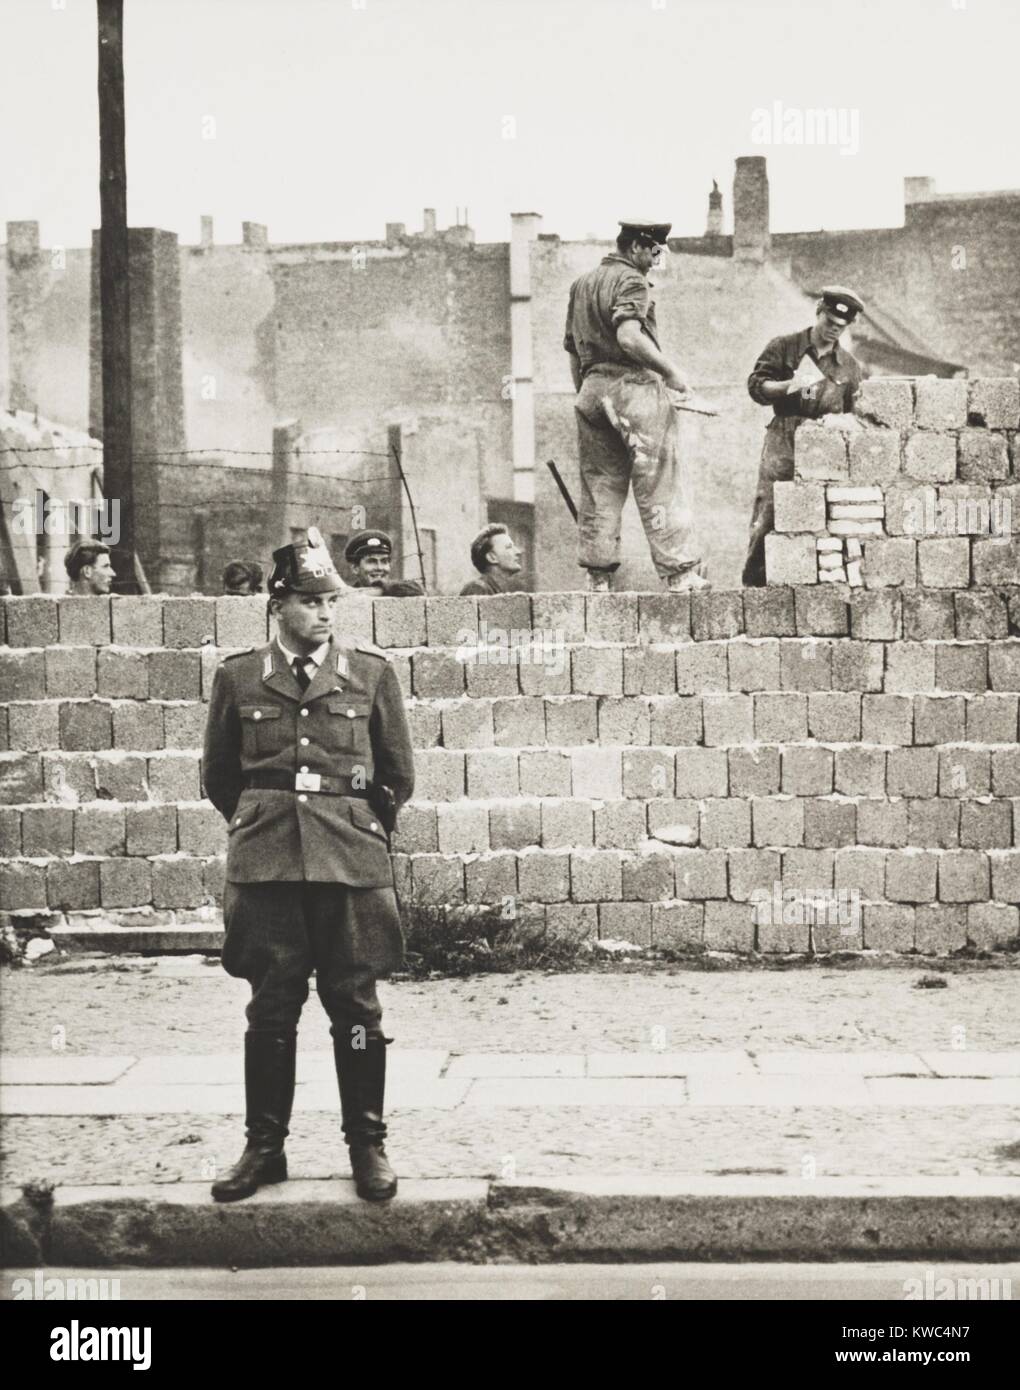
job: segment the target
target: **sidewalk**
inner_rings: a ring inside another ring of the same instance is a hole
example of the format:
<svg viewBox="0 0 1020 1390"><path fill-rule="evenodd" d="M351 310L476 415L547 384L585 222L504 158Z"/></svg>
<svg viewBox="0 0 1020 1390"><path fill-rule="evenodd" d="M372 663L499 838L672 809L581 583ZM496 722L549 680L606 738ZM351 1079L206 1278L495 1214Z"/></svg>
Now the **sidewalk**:
<svg viewBox="0 0 1020 1390"><path fill-rule="evenodd" d="M916 989L919 971L499 976L386 986L387 1025L399 1040L389 1051L389 1149L402 1180L399 1198L380 1210L356 1201L350 1186L325 1019L312 997L303 1022L287 1183L228 1209L208 1200L210 1178L234 1161L243 1141L238 983L199 962L177 959L94 971L5 976L5 1052L0 1063L6 1202L20 1240L41 1258L90 1263L251 1263L373 1259L777 1258L887 1257L952 1251L960 1258L1011 1258L1020 1248L1020 1051L1014 1043L1018 974L1004 970L950 975L945 989ZM43 1180L59 1187L51 1213L26 1208L18 1189ZM64 1027L68 1047L57 1054L24 1044Z"/></svg>

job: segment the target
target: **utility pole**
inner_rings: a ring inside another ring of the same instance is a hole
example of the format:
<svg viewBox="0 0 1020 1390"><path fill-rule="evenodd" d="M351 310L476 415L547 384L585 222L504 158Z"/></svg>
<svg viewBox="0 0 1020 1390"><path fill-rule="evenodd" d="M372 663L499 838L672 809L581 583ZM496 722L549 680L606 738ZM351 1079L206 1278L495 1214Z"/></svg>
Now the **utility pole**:
<svg viewBox="0 0 1020 1390"><path fill-rule="evenodd" d="M100 296L102 364L104 496L119 503L120 531L119 542L111 547L118 592L138 593L135 560L129 266L123 53L123 0L97 0L101 231L100 236Z"/></svg>

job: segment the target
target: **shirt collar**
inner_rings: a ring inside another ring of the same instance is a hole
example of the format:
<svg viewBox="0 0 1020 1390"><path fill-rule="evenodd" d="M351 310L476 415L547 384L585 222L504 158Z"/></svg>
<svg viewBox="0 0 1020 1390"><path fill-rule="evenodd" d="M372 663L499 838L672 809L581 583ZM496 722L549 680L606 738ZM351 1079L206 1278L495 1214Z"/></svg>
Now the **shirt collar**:
<svg viewBox="0 0 1020 1390"><path fill-rule="evenodd" d="M310 661L317 668L321 666L326 657L329 647L328 640L303 658L306 664ZM278 635L275 640L288 665L292 667L295 660L299 659L299 654L291 651L285 646Z"/></svg>
<svg viewBox="0 0 1020 1390"><path fill-rule="evenodd" d="M842 364L845 356L845 351L838 340L826 355L831 355L837 364ZM816 349L812 348L811 338L812 328L809 327L803 331L804 346L801 355L811 347L817 359L820 355Z"/></svg>

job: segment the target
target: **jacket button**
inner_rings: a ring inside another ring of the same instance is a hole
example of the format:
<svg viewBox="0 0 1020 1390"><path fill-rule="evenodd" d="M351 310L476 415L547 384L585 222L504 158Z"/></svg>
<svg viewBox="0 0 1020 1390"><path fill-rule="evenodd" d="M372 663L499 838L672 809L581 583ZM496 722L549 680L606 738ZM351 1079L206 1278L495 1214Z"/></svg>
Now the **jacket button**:
<svg viewBox="0 0 1020 1390"><path fill-rule="evenodd" d="M238 816L235 820L235 826L239 826L242 822L242 818Z"/></svg>
<svg viewBox="0 0 1020 1390"><path fill-rule="evenodd" d="M348 709L347 713L348 717L352 718L356 716L356 713L354 709Z"/></svg>
<svg viewBox="0 0 1020 1390"><path fill-rule="evenodd" d="M378 827L377 823L373 820L370 827L372 831L377 831Z"/></svg>
<svg viewBox="0 0 1020 1390"><path fill-rule="evenodd" d="M298 797L298 801L303 803L307 801L307 795L301 793Z"/></svg>
<svg viewBox="0 0 1020 1390"><path fill-rule="evenodd" d="M306 774L310 771L308 766L301 766L300 771L302 774Z"/></svg>
<svg viewBox="0 0 1020 1390"><path fill-rule="evenodd" d="M306 708L301 708L298 713L303 717L307 717L310 711Z"/></svg>
<svg viewBox="0 0 1020 1390"><path fill-rule="evenodd" d="M300 744L303 746L308 746L310 741L307 737L302 737L300 740Z"/></svg>
<svg viewBox="0 0 1020 1390"><path fill-rule="evenodd" d="M260 720L262 716L262 712L259 710L255 710L253 713L253 720Z"/></svg>

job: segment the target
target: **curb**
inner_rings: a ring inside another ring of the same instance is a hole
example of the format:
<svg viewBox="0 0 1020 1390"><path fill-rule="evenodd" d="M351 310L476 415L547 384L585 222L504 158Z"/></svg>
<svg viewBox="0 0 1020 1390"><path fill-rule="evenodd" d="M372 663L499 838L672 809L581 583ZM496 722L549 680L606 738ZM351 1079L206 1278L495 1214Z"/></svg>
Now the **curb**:
<svg viewBox="0 0 1020 1390"><path fill-rule="evenodd" d="M12 1266L55 1264L81 1267L227 1265L248 1267L406 1262L598 1262L756 1260L1020 1259L1020 1179L995 1177L887 1179L824 1179L619 1176L565 1181L530 1178L509 1182L451 1179L405 1181L396 1200L375 1206L358 1200L348 1180L299 1180L262 1190L247 1201L227 1205L211 1202L206 1184L58 1188L51 1194L7 1191L2 1204L2 1264Z"/></svg>

